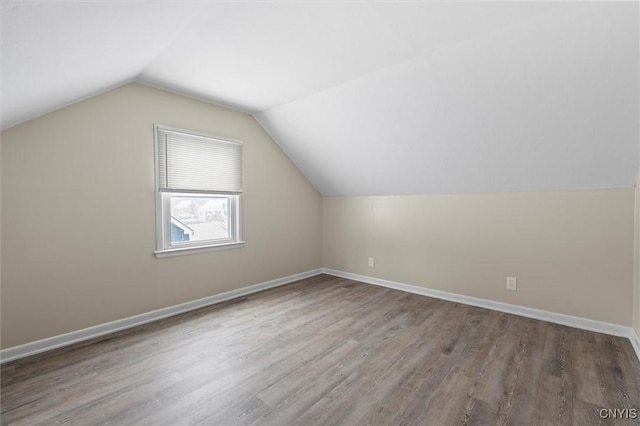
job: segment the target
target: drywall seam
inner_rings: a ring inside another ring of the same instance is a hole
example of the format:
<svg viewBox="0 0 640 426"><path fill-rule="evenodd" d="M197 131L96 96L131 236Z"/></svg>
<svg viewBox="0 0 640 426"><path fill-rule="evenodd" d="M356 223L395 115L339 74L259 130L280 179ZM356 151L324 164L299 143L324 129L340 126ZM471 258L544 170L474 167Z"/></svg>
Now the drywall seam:
<svg viewBox="0 0 640 426"><path fill-rule="evenodd" d="M500 302L416 286L337 270L323 268L322 272L329 275L359 281L365 283L399 290L407 292L455 302L540 320L590 331L628 338L640 362L640 340L634 329L631 327L562 314Z"/></svg>
<svg viewBox="0 0 640 426"><path fill-rule="evenodd" d="M156 310L142 314L110 322L52 337L1 350L0 355L0 363L3 363L76 343L162 319L250 294L291 283L296 281L318 275L322 273L322 269L316 269L253 285L184 303Z"/></svg>

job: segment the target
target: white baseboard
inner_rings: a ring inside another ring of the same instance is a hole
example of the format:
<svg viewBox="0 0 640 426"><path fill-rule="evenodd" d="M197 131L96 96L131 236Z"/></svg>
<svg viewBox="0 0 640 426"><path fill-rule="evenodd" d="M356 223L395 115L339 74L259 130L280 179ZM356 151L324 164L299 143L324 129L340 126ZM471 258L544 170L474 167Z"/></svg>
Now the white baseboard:
<svg viewBox="0 0 640 426"><path fill-rule="evenodd" d="M280 286L321 274L323 270L317 269L261 283L192 301L156 310L142 314L102 324L76 331L5 349L0 351L0 363L6 362L36 354L94 338L179 314L225 301L268 289Z"/></svg>
<svg viewBox="0 0 640 426"><path fill-rule="evenodd" d="M513 314L581 329L628 338L640 361L640 338L634 329L630 327L515 305L447 292L346 272L325 268L321 268L261 283L173 306L110 322L14 347L0 350L0 363L6 362L69 345L158 320L246 295L287 284L324 273L335 276L421 295Z"/></svg>
<svg viewBox="0 0 640 426"><path fill-rule="evenodd" d="M562 314L516 305L442 291L357 274L325 268L321 271L326 274L407 292L455 302L484 308L530 318L591 331L628 338L633 347L640 362L640 340L635 330L631 327Z"/></svg>

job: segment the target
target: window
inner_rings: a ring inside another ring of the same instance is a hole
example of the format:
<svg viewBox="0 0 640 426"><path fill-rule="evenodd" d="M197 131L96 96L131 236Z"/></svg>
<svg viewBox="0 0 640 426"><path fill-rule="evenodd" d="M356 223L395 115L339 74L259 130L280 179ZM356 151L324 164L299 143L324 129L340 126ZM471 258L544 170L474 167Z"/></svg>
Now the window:
<svg viewBox="0 0 640 426"><path fill-rule="evenodd" d="M243 247L241 232L241 201L242 187L241 158L241 143L163 126L155 125L155 148L157 247L155 254L159 257L203 251Z"/></svg>

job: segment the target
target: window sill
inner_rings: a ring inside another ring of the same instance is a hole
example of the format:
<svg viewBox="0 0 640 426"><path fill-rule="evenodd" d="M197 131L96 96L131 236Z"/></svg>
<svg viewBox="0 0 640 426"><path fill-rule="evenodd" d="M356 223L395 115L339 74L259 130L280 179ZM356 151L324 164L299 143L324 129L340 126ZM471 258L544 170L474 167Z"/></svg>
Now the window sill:
<svg viewBox="0 0 640 426"><path fill-rule="evenodd" d="M244 246L245 241L241 241L237 242L208 246L189 247L173 249L163 250L154 251L155 256L158 258L170 257L216 251L236 249Z"/></svg>

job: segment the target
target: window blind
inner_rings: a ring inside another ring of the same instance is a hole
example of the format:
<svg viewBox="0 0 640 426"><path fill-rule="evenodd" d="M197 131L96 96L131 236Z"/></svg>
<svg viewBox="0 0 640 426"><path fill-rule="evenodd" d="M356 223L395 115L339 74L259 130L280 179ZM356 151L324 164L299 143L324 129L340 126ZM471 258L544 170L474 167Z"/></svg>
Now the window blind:
<svg viewBox="0 0 640 426"><path fill-rule="evenodd" d="M166 192L236 193L242 193L241 153L242 145L238 142L228 141L196 134L192 134L156 125L157 180L158 190Z"/></svg>

